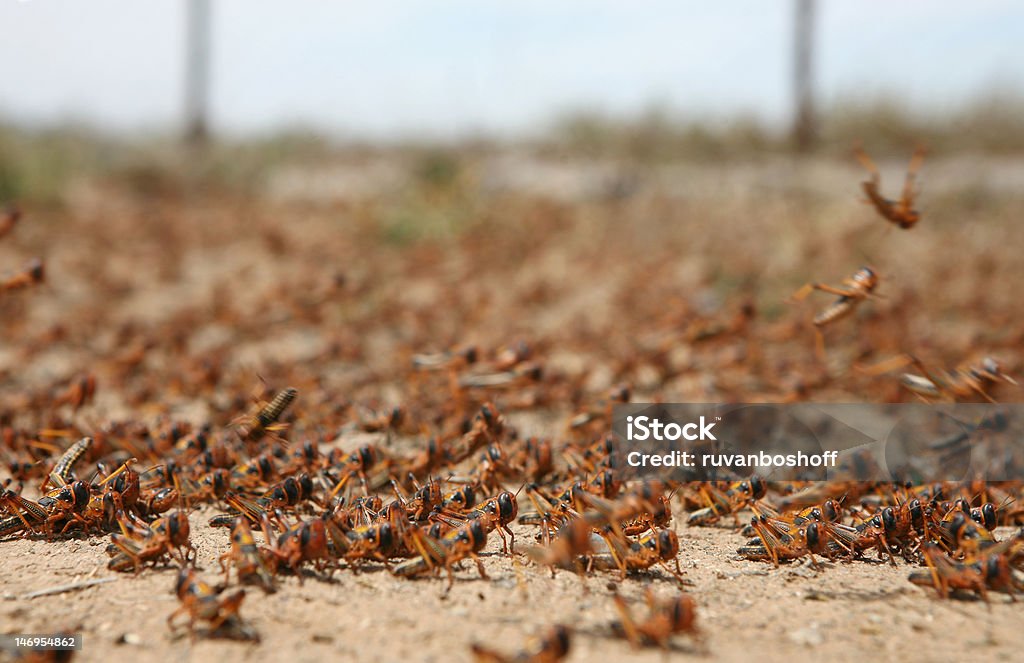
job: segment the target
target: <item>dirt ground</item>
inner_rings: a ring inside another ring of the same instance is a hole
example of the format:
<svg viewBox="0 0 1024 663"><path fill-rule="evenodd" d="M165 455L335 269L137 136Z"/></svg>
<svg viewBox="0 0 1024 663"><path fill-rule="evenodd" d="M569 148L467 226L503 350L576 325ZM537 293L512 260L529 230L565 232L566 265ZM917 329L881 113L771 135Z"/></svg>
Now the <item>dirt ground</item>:
<svg viewBox="0 0 1024 663"><path fill-rule="evenodd" d="M502 347L526 339L545 368L546 383L524 391L487 393L522 434L564 439L568 418L622 381L633 385L633 401L895 401L908 399L894 375L868 376L850 368L911 350L945 367L991 353L1019 377L1024 324L1017 289L1024 272L1024 171L1018 161L968 156L932 160L925 171L922 225L909 233L890 229L858 201L856 165L825 161L647 167L574 164L514 154L467 161L452 181L416 180L403 161L362 157L324 169L290 168L269 178L258 198L205 191L198 184L82 180L58 207L29 210L17 233L0 244L0 267L12 269L33 254L47 258L48 284L1 301L0 408L5 425L95 431L109 421L139 420L156 427L171 419L225 426L248 407L259 376L275 387L294 385L300 394L288 434L294 441L316 432L348 449L376 436L354 431L355 419L401 404L412 422L397 443L413 448L441 425L436 414L448 406L444 384L410 378L410 356L473 343L492 360ZM615 574L551 574L521 554L507 558L493 536L483 557L489 580L465 563L449 593L441 580L399 580L382 568L336 572L331 579L285 577L273 596L250 588L241 614L261 634L261 644L172 637L165 620L176 607L173 569L146 570L136 577L107 571L106 536L50 542L17 538L0 541L0 632L82 631L86 640L79 660L281 660L468 661L470 641L512 652L553 621L571 625L575 633L569 660L665 660L657 649L636 651L609 636L613 589L638 602L647 586L667 597L676 582L660 570L619 582ZM1014 660L1024 648L1020 606L997 594L992 601L944 601L906 581L912 567L869 560L774 567L736 556L745 539L730 527L690 528L677 510L680 561L698 607L703 643L679 635L670 657L724 660ZM809 279L837 283L865 261L881 269L883 296L828 336L829 364L817 365L807 318L827 297L789 306L784 297ZM201 575L215 581L228 535L204 524L218 509L208 504L190 515ZM77 412L51 402L74 377L87 373L97 378L96 401ZM108 577L116 581L61 595L26 599L26 593L73 581ZM901 161L883 162L886 187L895 192ZM514 524L519 546L532 543L532 529ZM1000 400L1019 401L1021 392L1003 387Z"/></svg>
<svg viewBox="0 0 1024 663"><path fill-rule="evenodd" d="M608 624L617 618L610 596L613 585L629 600L642 600L644 586L669 596L676 581L660 571L619 584L616 575L597 575L584 580L565 570L554 577L520 557L505 558L497 539L490 544L484 559L489 580L480 579L471 564L458 573L452 590L445 594L443 581L397 579L382 569L335 573L331 580L285 578L279 592L265 597L252 588L242 613L263 638L259 645L217 640L172 639L164 621L178 602L172 594L175 570L152 571L64 595L23 600L23 593L82 579L119 575L106 570L105 542L97 539L53 545L34 541L5 542L3 601L0 605L0 631L47 632L61 626L84 633L83 661L109 660L111 655L140 661L235 659L274 661L285 655L298 662L325 660L437 661L468 660L468 643L478 640L512 652L530 635L557 620L571 625L576 633L569 661L604 660L663 661L659 650L632 651L625 642L609 637ZM699 623L706 636L703 651L685 636L677 636L671 656L734 661L751 660L780 661L802 659L857 661L869 654L874 660L913 661L1014 660L1024 643L1018 606L997 595L990 607L979 601L944 601L906 581L909 566L867 561L827 563L820 572L800 563L775 569L768 564L739 559L734 551L745 539L727 528L687 528L681 535L681 562L699 608ZM219 573L215 557L226 547L226 532L205 528L205 511L193 515L194 540L205 576ZM529 539L529 529L515 526L520 543Z"/></svg>

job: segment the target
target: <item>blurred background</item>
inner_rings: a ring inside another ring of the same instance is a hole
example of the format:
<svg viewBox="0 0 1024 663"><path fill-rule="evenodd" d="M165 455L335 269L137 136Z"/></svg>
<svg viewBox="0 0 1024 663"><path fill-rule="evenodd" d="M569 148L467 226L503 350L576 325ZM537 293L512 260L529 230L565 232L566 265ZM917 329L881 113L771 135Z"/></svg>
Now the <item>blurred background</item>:
<svg viewBox="0 0 1024 663"><path fill-rule="evenodd" d="M240 0L157 0L152 2L11 0L0 4L1 44L0 107L2 190L8 198L37 183L20 181L18 139L44 139L49 149L72 149L72 142L115 138L149 142L184 135L233 142L305 141L321 146L472 141L555 143L575 149L657 158L704 157L790 147L839 150L870 133L875 142L924 142L951 149L1018 150L1024 147L1024 63L1019 44L1024 31L1024 6L1009 0L870 3L836 0L623 3L602 1L492 3L399 1L367 6L299 0L288 3Z"/></svg>
<svg viewBox="0 0 1024 663"><path fill-rule="evenodd" d="M785 304L786 295L810 280L838 283L866 261L879 268L885 296L861 313L874 328L849 324L829 340L835 368L901 351L928 355L936 364L953 365L976 353L1016 347L1024 332L1016 318L1013 285L1024 273L1019 219L1024 205L1024 5L1009 0L866 2L847 0L587 2L432 2L342 3L223 0L90 1L0 1L0 204L18 204L26 214L19 230L0 243L0 271L36 254L47 261L47 293L2 302L9 335L36 334L50 340L24 353L0 350L0 373L10 383L58 384L125 347L134 350L110 371L120 381L124 365L162 369L158 353L169 334L190 355L272 374L267 365L339 352L387 375L409 352L446 349L469 339L494 349L523 336L556 347L568 328L594 344L581 355L612 363L601 368L569 360L561 369L591 376L595 390L615 381L644 382L629 337L616 350L608 325L715 323L745 310L778 327L757 332L779 340L778 358L743 364L750 375L730 383L693 356L649 384L678 399L789 395L810 369L807 316L825 302L815 296L803 308ZM860 201L864 171L850 152L859 141L882 167L882 194L898 198L909 156L917 145L929 150L919 184L923 221L912 232L897 231ZM820 398L902 398L873 388L875 381L851 378ZM629 292L649 288L650 304L636 303ZM353 329L388 328L369 341Z"/></svg>

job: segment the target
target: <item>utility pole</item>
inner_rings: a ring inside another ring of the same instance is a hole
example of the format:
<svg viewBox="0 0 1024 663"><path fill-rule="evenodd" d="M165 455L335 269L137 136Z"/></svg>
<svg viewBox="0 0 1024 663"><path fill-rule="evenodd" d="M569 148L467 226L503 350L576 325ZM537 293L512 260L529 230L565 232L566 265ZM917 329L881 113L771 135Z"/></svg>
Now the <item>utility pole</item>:
<svg viewBox="0 0 1024 663"><path fill-rule="evenodd" d="M186 12L186 57L185 80L185 108L186 120L185 139L187 143L196 146L204 146L209 138L208 116L210 45L210 0L188 0Z"/></svg>
<svg viewBox="0 0 1024 663"><path fill-rule="evenodd" d="M795 113L792 134L794 145L799 152L808 152L812 150L818 137L814 105L813 78L815 0L795 0L794 43L794 77Z"/></svg>

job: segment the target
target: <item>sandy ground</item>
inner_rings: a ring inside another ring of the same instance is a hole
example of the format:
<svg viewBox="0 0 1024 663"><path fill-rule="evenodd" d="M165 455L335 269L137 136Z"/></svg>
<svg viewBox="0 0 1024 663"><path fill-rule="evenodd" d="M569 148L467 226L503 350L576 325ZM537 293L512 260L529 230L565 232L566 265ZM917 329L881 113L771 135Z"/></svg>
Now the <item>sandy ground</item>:
<svg viewBox="0 0 1024 663"><path fill-rule="evenodd" d="M910 233L889 232L857 198L858 169L850 164L682 165L639 174L633 193L618 170L504 159L479 166L469 203L436 192L393 209L410 184L388 168L349 164L313 180L301 169L268 182L269 200L219 200L175 195L161 202L100 183L84 183L68 192L65 209L37 212L0 251L0 267L13 267L30 254L47 256L50 283L4 307L5 344L0 347L0 401L20 425L40 427L67 414L35 406L84 371L96 372L101 386L95 401L74 419L84 431L110 419L174 417L224 426L246 406L256 375L301 389L295 431L311 430L343 400L369 409L403 401L409 355L474 342L487 352L523 337L534 344L547 370L593 399L619 380L632 382L638 395L671 401L780 400L800 386L802 398L835 402L905 399L894 377L867 378L844 369L814 377L811 337L801 323L826 297L795 308L780 302L808 279L837 282L869 254L885 273L886 297L828 338L833 366L913 349L949 367L979 352L995 351L1020 378L1019 282L1024 270L1020 163L967 158L929 161L924 225ZM508 559L493 536L484 559L489 581L466 564L449 593L441 580L399 580L383 569L335 573L332 579L285 577L274 596L250 589L241 613L262 636L262 644L172 638L165 621L176 606L173 569L147 570L137 577L107 571L106 537L51 542L17 539L0 541L0 632L51 632L62 628L86 634L81 660L295 660L468 661L470 642L480 640L510 653L551 622L569 623L576 632L569 660L665 660L658 650L633 651L610 635L612 586L635 602L649 585L661 596L676 591L674 579L658 571L619 583L613 574L588 577L537 568L521 554ZM734 552L745 539L730 528L688 528L677 512L683 568L698 606L705 647L679 635L671 657L728 660L926 661L1014 660L1024 648L1021 605L995 594L992 601L943 601L906 581L911 568L868 561L828 564L823 570L742 560ZM646 335L672 329L674 310L683 321L727 319L746 297L755 300L762 315L743 338L676 350L645 363ZM405 215L442 207L457 217L461 204L488 223L449 237L439 221L440 244L406 236ZM217 556L227 549L227 532L206 527L212 506L191 515L203 577L218 581ZM522 433L561 437L574 403L557 403L550 418L521 425ZM117 575L117 581L62 595L28 599L23 594L69 582ZM213 393L200 392L200 368L221 361L223 374ZM410 417L427 426L440 395ZM883 162L890 191L902 162ZM662 360L674 371L661 384L651 377ZM516 525L521 544L532 532ZM511 396L496 395L503 412Z"/></svg>
<svg viewBox="0 0 1024 663"><path fill-rule="evenodd" d="M571 625L577 633L569 661L606 660L659 661L664 655L657 650L632 651L625 642L610 637L609 623L617 618L610 598L613 587L632 600L640 600L647 585L663 596L676 591L673 577L658 571L619 584L617 575L598 574L583 580L571 572L548 573L522 556L505 557L496 538L490 542L483 560L490 580L480 579L471 564L461 569L449 593L442 581L398 579L383 569L335 573L332 579L283 577L278 593L265 596L251 588L241 613L263 638L260 645L221 640L173 639L164 621L178 603L172 595L175 569L147 570L134 578L106 570L105 538L52 544L22 540L5 542L2 572L5 580L0 608L0 631L47 632L62 628L84 633L83 661L104 661L113 656L139 661L196 661L222 658L274 661L286 654L296 662L325 660L438 661L469 660L468 643L478 640L512 652L531 634L556 621ZM683 528L680 560L699 607L699 624L706 635L704 652L686 636L676 636L671 657L735 661L760 660L856 660L917 661L1014 660L1024 643L1019 607L998 594L989 606L980 601L943 601L907 582L908 565L895 568L875 560L828 564L817 572L805 564L787 564L775 570L770 564L743 560L734 553L744 538L729 528ZM226 532L204 526L210 510L192 514L193 537L203 577L218 580L216 557L226 544ZM118 581L58 596L24 599L24 593L83 579L111 576ZM530 529L515 526L520 543L528 540Z"/></svg>

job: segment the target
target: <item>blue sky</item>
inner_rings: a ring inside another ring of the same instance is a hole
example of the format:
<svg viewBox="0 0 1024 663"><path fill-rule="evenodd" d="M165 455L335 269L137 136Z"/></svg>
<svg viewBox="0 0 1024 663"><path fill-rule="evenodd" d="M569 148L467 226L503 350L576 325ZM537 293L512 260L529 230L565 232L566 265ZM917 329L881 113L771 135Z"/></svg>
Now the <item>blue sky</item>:
<svg viewBox="0 0 1024 663"><path fill-rule="evenodd" d="M505 133L528 131L569 110L588 109L627 115L660 103L694 116L753 112L770 123L788 117L792 0L651 0L646 2L446 0L361 3L318 0L214 0L214 25L212 115L216 128L237 134L305 124L344 135L374 138L422 134L446 136L483 131ZM0 0L0 117L24 123L48 123L72 119L114 129L169 128L181 121L185 0ZM1011 0L878 0L819 0L818 85L824 101L895 91L915 105L940 112L973 95L999 88L1024 89L1024 3Z"/></svg>

